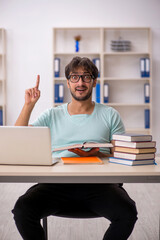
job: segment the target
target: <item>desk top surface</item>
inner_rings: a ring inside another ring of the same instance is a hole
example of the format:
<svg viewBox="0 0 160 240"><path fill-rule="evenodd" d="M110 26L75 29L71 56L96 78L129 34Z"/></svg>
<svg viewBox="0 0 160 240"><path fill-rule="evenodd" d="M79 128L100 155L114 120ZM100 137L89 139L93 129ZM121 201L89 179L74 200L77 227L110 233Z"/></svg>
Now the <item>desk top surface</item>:
<svg viewBox="0 0 160 240"><path fill-rule="evenodd" d="M130 166L125 166L125 165L109 163L107 157L106 159L102 159L104 160L104 164L96 165L89 164L81 165L76 164L72 165L64 165L61 161L52 166L33 166L11 165L0 165L0 176L43 176L48 176L52 177L61 176L135 176L160 176L160 158L156 158L156 161L157 165L152 165Z"/></svg>

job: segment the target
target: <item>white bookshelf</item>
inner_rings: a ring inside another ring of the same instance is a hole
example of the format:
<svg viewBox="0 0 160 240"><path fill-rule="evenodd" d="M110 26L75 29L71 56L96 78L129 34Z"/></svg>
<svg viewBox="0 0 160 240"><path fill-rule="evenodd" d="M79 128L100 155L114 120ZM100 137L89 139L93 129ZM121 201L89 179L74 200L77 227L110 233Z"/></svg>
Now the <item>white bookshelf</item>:
<svg viewBox="0 0 160 240"><path fill-rule="evenodd" d="M7 124L6 123L6 83L5 85L6 79L6 71L5 60L6 56L5 45L5 30L1 28L0 29L0 109L3 113L3 125Z"/></svg>
<svg viewBox="0 0 160 240"><path fill-rule="evenodd" d="M91 59L96 58L100 58L100 78L98 78L101 88L101 103L105 104L104 101L103 91L104 83L109 84L109 101L107 105L114 107L120 114L128 132L136 132L148 134L152 134L152 63L151 40L151 29L146 27L124 28L104 28L53 28L53 66L55 57L60 58L60 77L56 78L54 76L54 66L53 69L53 106L60 105L60 103L54 103L54 83L64 83L64 102L70 102L70 95L66 83L64 72L65 67L74 56L88 57ZM131 40L131 51L121 52L116 52L110 49L111 40L118 40L120 36L124 40ZM150 58L150 77L146 78L142 78L140 75L140 58L145 57ZM144 103L144 83L150 83L150 103ZM144 119L144 109L150 109L150 128L145 128ZM74 37L78 35L81 36L79 52L75 52L75 42Z"/></svg>

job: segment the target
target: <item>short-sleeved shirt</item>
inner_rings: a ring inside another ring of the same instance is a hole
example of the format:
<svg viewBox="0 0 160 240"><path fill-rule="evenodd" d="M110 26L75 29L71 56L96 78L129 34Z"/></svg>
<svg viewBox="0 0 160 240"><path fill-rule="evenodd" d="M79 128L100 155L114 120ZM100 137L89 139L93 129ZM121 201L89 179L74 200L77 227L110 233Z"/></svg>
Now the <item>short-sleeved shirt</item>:
<svg viewBox="0 0 160 240"><path fill-rule="evenodd" d="M87 142L91 142L108 143L112 140L112 135L116 133L117 134L121 134L125 131L123 123L118 112L113 108L102 104L96 103L93 112L90 114L85 114L69 115L67 108L67 103L60 106L49 109L42 113L36 121L30 125L37 126L46 126L50 128L51 134L51 143L52 151L54 150L54 148L67 146L69 145ZM75 154L66 150L62 151L52 152L52 156L55 157L70 157L75 156ZM110 148L100 148L100 152L106 153L110 153Z"/></svg>

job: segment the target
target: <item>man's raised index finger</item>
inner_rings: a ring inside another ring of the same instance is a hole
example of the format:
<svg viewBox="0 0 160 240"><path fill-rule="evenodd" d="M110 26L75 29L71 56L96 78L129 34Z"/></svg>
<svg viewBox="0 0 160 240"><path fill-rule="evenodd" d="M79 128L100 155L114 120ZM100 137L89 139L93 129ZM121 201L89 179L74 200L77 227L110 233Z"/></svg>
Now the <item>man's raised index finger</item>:
<svg viewBox="0 0 160 240"><path fill-rule="evenodd" d="M35 86L38 90L39 86L40 80L40 75L37 75L37 77L36 86Z"/></svg>

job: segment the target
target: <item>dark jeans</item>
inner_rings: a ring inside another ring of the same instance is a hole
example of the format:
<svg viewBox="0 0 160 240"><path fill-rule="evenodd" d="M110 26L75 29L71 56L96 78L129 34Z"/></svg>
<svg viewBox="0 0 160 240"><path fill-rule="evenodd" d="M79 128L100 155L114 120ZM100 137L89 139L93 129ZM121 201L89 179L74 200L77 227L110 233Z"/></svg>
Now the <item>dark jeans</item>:
<svg viewBox="0 0 160 240"><path fill-rule="evenodd" d="M40 219L46 216L55 215L59 212L69 208L74 210L77 206L81 206L81 209L87 209L92 212L111 221L110 225L104 236L103 240L126 240L132 232L135 223L137 219L137 212L136 208L135 203L129 196L122 186L118 184L38 184L33 186L22 196L18 199L12 212L13 212L16 225L20 233L24 240L45 240L44 230L40 224Z"/></svg>

